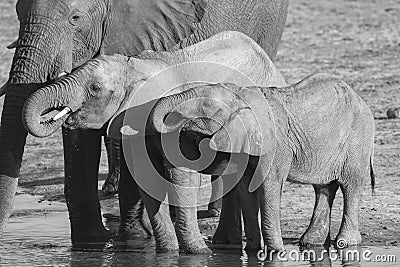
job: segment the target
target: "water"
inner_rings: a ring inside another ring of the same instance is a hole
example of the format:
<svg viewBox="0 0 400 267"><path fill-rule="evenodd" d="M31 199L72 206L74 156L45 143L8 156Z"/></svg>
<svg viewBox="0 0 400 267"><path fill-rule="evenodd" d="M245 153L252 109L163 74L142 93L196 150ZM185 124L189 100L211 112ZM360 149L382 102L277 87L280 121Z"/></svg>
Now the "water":
<svg viewBox="0 0 400 267"><path fill-rule="evenodd" d="M10 219L7 229L2 238L0 248L1 266L278 266L282 267L291 266L360 266L365 267L374 266L399 266L400 258L400 248L392 247L359 247L358 252L362 261L346 260L338 259L336 253L321 253L321 248L315 252L316 257L325 256L318 260L310 261L306 255L300 253L298 247L292 246L286 246L288 255L280 255L280 259L286 257L287 261L274 260L260 261L255 254L248 255L239 248L224 249L220 248L212 248L213 255L187 255L175 253L156 254L153 239L134 240L123 242L110 242L106 244L93 244L84 248L76 249L71 248L68 215L65 203L43 201L39 202L39 197L22 194L16 196L14 216ZM386 263L368 262L361 257L363 253L368 255L371 260L375 260L377 256L382 256ZM394 258L389 255L396 256L397 263L393 262ZM347 257L352 259L351 254Z"/></svg>

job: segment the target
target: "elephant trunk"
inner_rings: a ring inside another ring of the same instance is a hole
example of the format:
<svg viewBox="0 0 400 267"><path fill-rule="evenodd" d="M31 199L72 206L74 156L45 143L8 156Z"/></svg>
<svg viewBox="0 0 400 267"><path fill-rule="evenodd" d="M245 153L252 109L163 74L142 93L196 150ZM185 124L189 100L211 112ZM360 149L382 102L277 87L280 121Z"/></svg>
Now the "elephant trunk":
<svg viewBox="0 0 400 267"><path fill-rule="evenodd" d="M22 123L21 117L23 104L30 94L43 86L43 83L55 79L61 72L70 72L72 67L72 54L65 53L63 54L57 53L63 40L51 37L49 33L56 32L60 32L52 22L43 17L37 18L29 17L22 20L20 25L19 38L10 48L16 48L13 59L8 82L0 89L0 95L6 93L1 120L0 135L0 235L2 234L12 210L12 205L18 181L27 133Z"/></svg>
<svg viewBox="0 0 400 267"><path fill-rule="evenodd" d="M151 115L154 128L161 133L167 133L176 130L179 126L183 124L186 119L179 110L186 110L183 106L184 102L197 97L197 93L193 90L187 90L187 91L177 94L165 97L160 99L156 104L153 109L152 115Z"/></svg>
<svg viewBox="0 0 400 267"><path fill-rule="evenodd" d="M22 113L22 121L25 128L33 135L37 137L45 137L54 133L63 123L67 117L66 115L70 112L75 110L81 106L82 102L82 95L79 91L80 85L75 78L73 74L55 83L40 89L30 96L25 103ZM53 111L61 111L60 113L53 117L43 120L41 117L48 114Z"/></svg>
<svg viewBox="0 0 400 267"><path fill-rule="evenodd" d="M0 236L4 230L9 217L11 215L14 197L16 191L18 180L27 133L22 124L21 115L22 104L25 99L24 95L16 95L13 87L8 84L7 89L10 89L5 98L1 121L0 134ZM36 89L25 85L23 86L23 90L27 92Z"/></svg>
<svg viewBox="0 0 400 267"><path fill-rule="evenodd" d="M72 69L72 50L68 51L69 42L51 35L54 32L64 32L59 26L54 25L51 20L43 18L36 18L28 17L21 21L18 40L12 46L16 48L10 72L9 84L29 84L33 83L38 84L47 82L56 79L62 72L70 73Z"/></svg>

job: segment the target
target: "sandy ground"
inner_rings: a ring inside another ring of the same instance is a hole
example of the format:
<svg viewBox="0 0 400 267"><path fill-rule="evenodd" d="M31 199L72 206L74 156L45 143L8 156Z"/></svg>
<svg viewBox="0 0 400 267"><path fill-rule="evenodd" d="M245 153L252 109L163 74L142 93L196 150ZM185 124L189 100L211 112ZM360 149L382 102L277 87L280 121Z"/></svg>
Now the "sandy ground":
<svg viewBox="0 0 400 267"><path fill-rule="evenodd" d="M400 245L400 166L400 120L385 120L387 107L400 106L400 77L399 73L400 59L400 0L338 0L334 1L322 0L316 1L298 0L290 2L290 7L287 26L279 52L277 65L289 83L293 83L315 72L325 72L337 75L347 81L362 97L369 105L376 119L375 158L375 168L377 176L376 196L372 199L370 184L366 184L363 189L360 214L360 227L365 245ZM30 192L44 195L46 199L63 200L63 157L61 136L58 132L52 136L44 139L28 137L21 174L20 185ZM283 235L286 242L295 242L305 230L311 217L314 200L313 187L287 183L282 202L282 223ZM16 0L2 0L0 4L0 83L6 82L13 52L5 47L17 37L18 26L14 9ZM333 225L332 236L336 235L341 220L342 196L338 192L332 217ZM101 202L106 213L118 214L116 197ZM215 229L216 220L203 219L201 223L202 229ZM100 178L104 180L107 170L104 148L100 169ZM204 191L201 197L206 197L210 194Z"/></svg>

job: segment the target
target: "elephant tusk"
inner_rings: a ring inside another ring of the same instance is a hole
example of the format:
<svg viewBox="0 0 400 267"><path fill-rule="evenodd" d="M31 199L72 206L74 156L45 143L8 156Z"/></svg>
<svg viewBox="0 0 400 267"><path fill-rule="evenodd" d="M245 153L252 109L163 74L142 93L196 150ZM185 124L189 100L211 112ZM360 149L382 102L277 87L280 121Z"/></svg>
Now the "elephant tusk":
<svg viewBox="0 0 400 267"><path fill-rule="evenodd" d="M57 78L61 78L69 74L66 72L61 72L57 77Z"/></svg>
<svg viewBox="0 0 400 267"><path fill-rule="evenodd" d="M69 107L65 107L62 111L53 117L53 121L56 121L60 119L72 111Z"/></svg>

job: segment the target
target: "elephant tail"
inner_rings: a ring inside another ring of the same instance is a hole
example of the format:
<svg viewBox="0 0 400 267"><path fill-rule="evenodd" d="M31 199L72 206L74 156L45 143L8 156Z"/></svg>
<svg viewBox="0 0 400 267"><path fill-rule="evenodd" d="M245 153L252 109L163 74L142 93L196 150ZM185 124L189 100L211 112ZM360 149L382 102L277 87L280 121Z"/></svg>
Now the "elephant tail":
<svg viewBox="0 0 400 267"><path fill-rule="evenodd" d="M371 182L372 196L375 197L375 175L373 165L373 159L371 154L370 159L370 174Z"/></svg>

